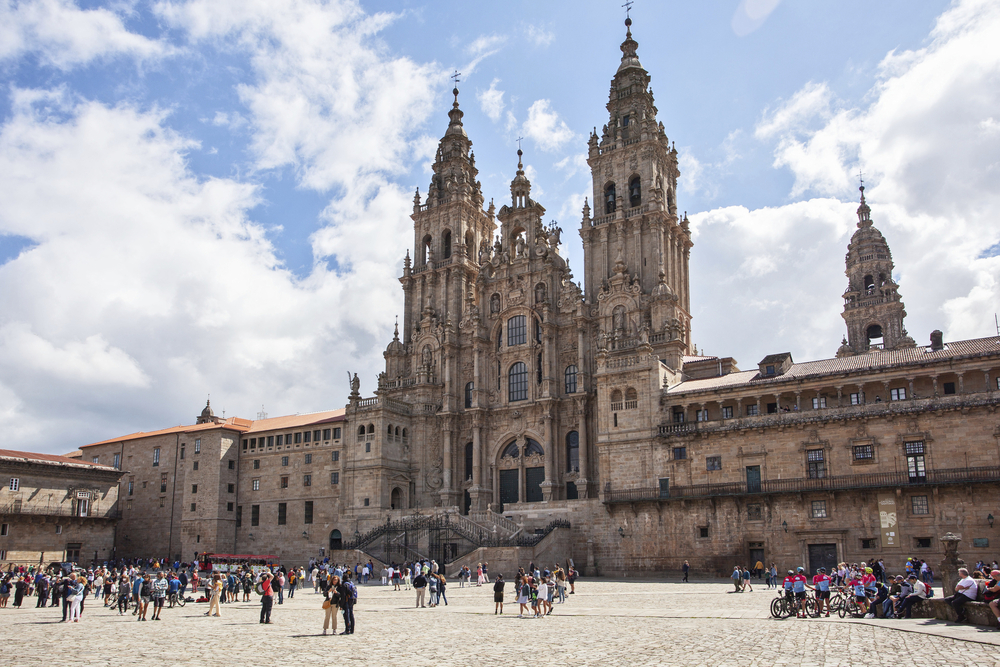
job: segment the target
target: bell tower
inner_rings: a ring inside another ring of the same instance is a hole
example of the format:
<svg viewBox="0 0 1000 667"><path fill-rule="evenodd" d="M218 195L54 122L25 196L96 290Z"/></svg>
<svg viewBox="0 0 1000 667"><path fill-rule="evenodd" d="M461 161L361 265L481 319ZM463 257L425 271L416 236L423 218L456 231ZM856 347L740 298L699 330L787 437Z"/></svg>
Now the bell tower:
<svg viewBox="0 0 1000 667"><path fill-rule="evenodd" d="M843 296L845 303L842 315L847 325L848 333L837 353L838 358L867 352L873 349L897 349L915 347L915 343L902 325L906 314L897 286L892 277L893 263L888 244L881 232L873 226L870 207L865 202L863 183L860 188L861 198L858 213L857 231L852 236L846 257L846 274L850 283Z"/></svg>
<svg viewBox="0 0 1000 667"><path fill-rule="evenodd" d="M678 369L682 355L690 353L691 312L688 268L692 240L687 216L678 216L677 202L678 156L658 119L649 75L637 58L638 45L631 33L632 19L627 18L621 61L611 83L607 110L610 118L599 135L595 128L589 139L588 163L592 172L593 212L586 202L580 231L585 255L585 297L588 304L608 303L609 290L627 287L642 299L635 301L647 304L643 312L632 312L600 325L607 336L634 335L645 328L653 345L668 340L673 350L664 356Z"/></svg>

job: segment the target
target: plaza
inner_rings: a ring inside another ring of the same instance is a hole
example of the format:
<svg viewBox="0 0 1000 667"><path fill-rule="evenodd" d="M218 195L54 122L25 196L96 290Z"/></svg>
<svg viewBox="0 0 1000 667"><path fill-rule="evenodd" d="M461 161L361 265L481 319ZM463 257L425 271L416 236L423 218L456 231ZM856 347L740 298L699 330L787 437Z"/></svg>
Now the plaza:
<svg viewBox="0 0 1000 667"><path fill-rule="evenodd" d="M140 665L155 664L218 665L245 664L294 665L316 663L390 665L665 665L726 667L754 665L823 666L884 665L1000 666L1000 631L930 620L770 619L768 605L775 592L755 583L753 592L735 594L724 579L686 584L646 580L581 579L576 592L544 619L519 619L508 582L503 616L494 615L492 586L462 588L450 581L447 607L414 609L414 591L396 591L376 583L360 587L354 636L322 636L322 597L305 588L275 607L272 626L258 624L259 601L222 605L222 618L205 618L206 604L188 603L184 608L164 609L161 622L138 623L130 613L121 616L89 597L80 624L59 624L59 608L34 609L34 598L26 598L23 609L3 609L0 614L8 638L5 665Z"/></svg>

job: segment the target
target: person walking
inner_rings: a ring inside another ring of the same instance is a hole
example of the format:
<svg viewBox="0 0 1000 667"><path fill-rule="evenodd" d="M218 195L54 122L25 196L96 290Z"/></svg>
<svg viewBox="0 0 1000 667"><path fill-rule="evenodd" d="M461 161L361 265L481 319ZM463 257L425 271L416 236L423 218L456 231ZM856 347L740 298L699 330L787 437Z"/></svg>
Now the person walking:
<svg viewBox="0 0 1000 667"><path fill-rule="evenodd" d="M154 608L152 620L160 620L160 615L166 598L167 590L169 585L162 571L158 572L155 580L151 582L152 599Z"/></svg>
<svg viewBox="0 0 1000 667"><path fill-rule="evenodd" d="M339 590L340 580L339 576L333 575L329 582L329 586L325 592L323 605L324 613L323 634L326 635L330 626L332 626L332 634L336 636L337 632L338 619L337 615L340 608L340 603L341 599Z"/></svg>
<svg viewBox="0 0 1000 667"><path fill-rule="evenodd" d="M494 590L495 615L503 613L503 597L505 585L502 574L498 574L493 586Z"/></svg>
<svg viewBox="0 0 1000 667"><path fill-rule="evenodd" d="M223 591L223 585L220 573L213 573L211 582L209 606L208 610L204 616L212 616L221 617L221 598Z"/></svg>
<svg viewBox="0 0 1000 667"><path fill-rule="evenodd" d="M682 566L683 577L682 581L686 583L689 582L689 575L690 567L689 563L686 559Z"/></svg>
<svg viewBox="0 0 1000 667"><path fill-rule="evenodd" d="M427 579L421 571L418 571L414 577L412 583L413 587L416 592L416 602L415 606L418 608L424 608L425 606L424 602L427 584Z"/></svg>
<svg viewBox="0 0 1000 667"><path fill-rule="evenodd" d="M447 583L445 575L443 573L438 575L438 594L441 601L442 601L446 607L448 603L445 592L446 591Z"/></svg>
<svg viewBox="0 0 1000 667"><path fill-rule="evenodd" d="M260 615L260 623L265 624L271 624L271 613L273 605L273 598L274 594L272 586L272 575L266 571L262 576L260 584L261 584L262 594L261 599L262 605Z"/></svg>
<svg viewBox="0 0 1000 667"><path fill-rule="evenodd" d="M354 634L355 628L355 622L354 607L357 601L358 593L356 585L351 581L348 573L345 573L344 581L338 587L338 591L340 595L340 599L339 603L344 617L345 629L341 634L346 635Z"/></svg>
<svg viewBox="0 0 1000 667"><path fill-rule="evenodd" d="M81 611L81 605L84 596L85 580L81 577L72 579L73 583L71 588L70 609L68 622L79 622Z"/></svg>
<svg viewBox="0 0 1000 667"><path fill-rule="evenodd" d="M283 604L284 590L284 586L286 581L284 572L279 570L276 577L272 581L272 582L277 593L278 600L277 604L281 605Z"/></svg>

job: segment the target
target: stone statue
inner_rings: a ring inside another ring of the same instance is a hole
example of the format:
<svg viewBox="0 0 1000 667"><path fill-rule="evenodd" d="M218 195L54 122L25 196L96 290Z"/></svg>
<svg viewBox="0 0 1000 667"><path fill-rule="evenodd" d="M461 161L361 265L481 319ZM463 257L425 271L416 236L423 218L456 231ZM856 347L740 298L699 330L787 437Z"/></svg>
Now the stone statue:
<svg viewBox="0 0 1000 667"><path fill-rule="evenodd" d="M625 310L623 306L616 306L613 312L613 330L618 331L624 330L624 320Z"/></svg>
<svg viewBox="0 0 1000 667"><path fill-rule="evenodd" d="M525 254L525 242L523 236L518 236L516 244L516 257L523 257Z"/></svg>
<svg viewBox="0 0 1000 667"><path fill-rule="evenodd" d="M359 395L360 383L357 373L354 374L352 379L350 372L348 372L349 380L351 391L351 395L355 396Z"/></svg>
<svg viewBox="0 0 1000 667"><path fill-rule="evenodd" d="M500 312L501 306L500 296L498 293L494 293L491 297L490 302L490 312L495 314Z"/></svg>
<svg viewBox="0 0 1000 667"><path fill-rule="evenodd" d="M597 334L597 346L599 351L606 351L607 347L607 334L603 330L599 330Z"/></svg>
<svg viewBox="0 0 1000 667"><path fill-rule="evenodd" d="M551 230L549 239L552 247L556 248L560 245L561 241L561 235L562 231L561 227L556 226Z"/></svg>
<svg viewBox="0 0 1000 667"><path fill-rule="evenodd" d="M425 345L422 350L422 365L426 367L430 367L432 363L432 354L431 349L429 345Z"/></svg>

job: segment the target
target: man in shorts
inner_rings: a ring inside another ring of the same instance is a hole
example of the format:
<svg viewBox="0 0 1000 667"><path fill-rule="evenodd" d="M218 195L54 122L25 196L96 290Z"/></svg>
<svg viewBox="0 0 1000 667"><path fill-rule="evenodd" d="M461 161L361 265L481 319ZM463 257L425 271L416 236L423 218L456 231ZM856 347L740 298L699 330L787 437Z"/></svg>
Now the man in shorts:
<svg viewBox="0 0 1000 667"><path fill-rule="evenodd" d="M805 619L806 615L805 605L807 580L805 574L804 568L800 566L797 569L796 573L792 578L792 587L798 608L797 616Z"/></svg>
<svg viewBox="0 0 1000 667"><path fill-rule="evenodd" d="M831 578L827 574L826 567L822 567L817 570L817 574L813 578L813 585L810 587L816 591L816 598L820 613L825 610L826 616L830 616L829 602L831 594L830 589Z"/></svg>

